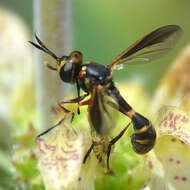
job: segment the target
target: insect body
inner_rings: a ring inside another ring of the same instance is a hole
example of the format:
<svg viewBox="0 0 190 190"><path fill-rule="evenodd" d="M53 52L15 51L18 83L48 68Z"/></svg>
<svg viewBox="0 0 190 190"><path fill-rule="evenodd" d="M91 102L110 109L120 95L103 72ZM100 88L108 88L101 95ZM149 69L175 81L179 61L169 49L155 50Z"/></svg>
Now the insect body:
<svg viewBox="0 0 190 190"><path fill-rule="evenodd" d="M111 122L109 122L110 115L106 105L108 105L131 118L134 130L134 134L132 135L131 140L134 149L138 154L143 154L151 150L155 143L156 133L154 128L149 120L137 112L130 106L120 94L114 83L112 76L112 71L121 65L129 65L139 63L146 63L160 57L171 49L174 45L182 32L182 29L176 25L168 25L157 29L147 35L132 45L113 60L109 65L105 66L99 64L91 61L83 64L82 57L82 53L78 51L74 51L67 55L60 57L58 57L45 46L39 38L35 36L38 43L30 42L32 45L50 55L56 60L56 67L46 64L50 69L58 71L60 76L63 81L77 85L78 97L74 99L65 101L61 101L57 104L66 112L73 113L75 111L69 112L63 105L67 103L78 103L77 109L78 108L83 105L88 105L89 122L98 135L103 138L109 135L111 127ZM80 89L82 89L87 93L80 97ZM91 93L91 97L87 100L82 102L83 99L89 95ZM48 130L40 135L42 135L48 131Z"/></svg>
<svg viewBox="0 0 190 190"><path fill-rule="evenodd" d="M83 73L79 78L79 84L83 90L92 94L91 101L88 108L89 114L89 120L91 124L98 134L105 136L109 134L108 123L105 119L105 111L101 105L104 105L106 101L104 100L106 95L111 96L116 102L107 102L109 105L114 107L124 114L132 119L133 125L135 132L132 136L132 144L135 151L140 154L143 154L151 150L155 142L156 134L155 130L150 121L138 113L134 111L134 110L124 99L120 94L118 90L115 86L112 78L111 73L108 67L94 63L89 63L88 65L84 65L85 70L79 71Z"/></svg>

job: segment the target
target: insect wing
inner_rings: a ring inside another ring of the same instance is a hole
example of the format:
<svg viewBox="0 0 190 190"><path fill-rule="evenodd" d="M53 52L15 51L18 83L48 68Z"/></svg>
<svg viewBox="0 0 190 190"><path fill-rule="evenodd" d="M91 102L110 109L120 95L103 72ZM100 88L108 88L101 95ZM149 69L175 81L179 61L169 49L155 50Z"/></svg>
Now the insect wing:
<svg viewBox="0 0 190 190"><path fill-rule="evenodd" d="M163 55L165 54L175 45L182 33L182 30L179 26L175 25L168 25L157 29L154 31L150 33L135 43L122 53L114 59L110 65L110 70L112 71L122 64L131 65L131 64L146 63L159 58Z"/></svg>
<svg viewBox="0 0 190 190"><path fill-rule="evenodd" d="M110 131L115 125L117 117L117 111L106 103L106 101L107 103L109 98L106 94L103 87L99 85L93 89L92 98L92 102L88 109L89 118L89 122L90 122L92 128L95 129L96 133L102 137L109 135Z"/></svg>

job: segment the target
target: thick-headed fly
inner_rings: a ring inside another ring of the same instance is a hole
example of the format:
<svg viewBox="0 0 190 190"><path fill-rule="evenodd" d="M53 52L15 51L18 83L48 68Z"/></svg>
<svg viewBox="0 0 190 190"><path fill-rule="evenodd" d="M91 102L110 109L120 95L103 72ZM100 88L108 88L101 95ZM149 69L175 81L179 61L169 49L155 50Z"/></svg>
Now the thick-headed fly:
<svg viewBox="0 0 190 190"><path fill-rule="evenodd" d="M112 72L120 66L140 63L147 63L161 57L172 48L177 41L183 29L176 25L166 25L155 30L139 40L116 57L110 64L105 66L91 61L84 63L82 53L78 51L73 51L69 54L59 57L58 57L44 45L40 39L36 36L35 37L38 43L30 42L32 45L50 55L56 60L56 66L47 65L49 69L57 71L60 77L64 82L76 84L77 88L78 96L77 98L65 101L61 101L57 104L68 114L56 125L39 135L40 136L44 134L65 120L69 116L73 115L77 109L79 113L79 107L83 105L88 105L88 114L90 125L102 139L108 136L111 128L105 117L109 118L109 111L106 105L111 107L128 116L132 121L134 132L131 138L133 149L140 154L145 154L153 148L156 138L156 132L151 122L146 118L132 108L121 95L114 82L112 76ZM78 106L71 112L62 106L67 103L78 103ZM80 97L80 89L84 90L87 93ZM89 95L91 95L89 100L81 101ZM90 152L94 145L87 151ZM108 155L110 154L108 150Z"/></svg>

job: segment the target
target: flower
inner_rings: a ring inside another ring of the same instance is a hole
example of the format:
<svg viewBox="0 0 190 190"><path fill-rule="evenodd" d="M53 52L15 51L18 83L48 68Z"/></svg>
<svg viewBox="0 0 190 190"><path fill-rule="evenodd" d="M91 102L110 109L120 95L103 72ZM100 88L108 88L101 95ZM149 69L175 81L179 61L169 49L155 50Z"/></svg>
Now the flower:
<svg viewBox="0 0 190 190"><path fill-rule="evenodd" d="M189 173L190 167L190 115L183 110L179 108L171 106L166 106L161 108L157 116L155 124L158 137L157 142L153 150L145 156L146 162L149 169L150 174L148 183L142 189L150 189L159 190L170 189L175 190L182 189L184 190L189 189L190 183L190 171Z"/></svg>
<svg viewBox="0 0 190 190"><path fill-rule="evenodd" d="M190 94L190 85L189 81L190 71L190 45L184 48L184 49L176 59L165 74L164 74L152 100L150 111L152 113L156 113L161 106L168 105L179 106L187 110L187 112L190 108L190 100L189 102Z"/></svg>
<svg viewBox="0 0 190 190"><path fill-rule="evenodd" d="M155 189L153 190L159 189L160 190L169 189L173 190L184 189L184 190L189 189L190 183L190 175L189 171L190 167L190 119L189 108L190 110L189 91L190 61L190 48L188 45L184 50L178 57L167 73L164 76L156 92L151 105L151 112L154 113L161 107L159 111L156 115L156 119L154 123L157 133L157 142L153 150L145 156L145 160L147 165L149 169L149 180L142 189ZM163 106L164 104L172 105L174 106Z"/></svg>
<svg viewBox="0 0 190 190"><path fill-rule="evenodd" d="M85 148L88 143L89 139L86 132L77 132L69 123L65 122L62 125L55 129L50 131L47 135L44 135L38 138L37 141L39 149L39 167L45 186L47 190L74 190L72 189L81 190L85 188L90 190L94 188L94 179L96 163L95 165L92 157L85 165L82 165L85 149Z"/></svg>

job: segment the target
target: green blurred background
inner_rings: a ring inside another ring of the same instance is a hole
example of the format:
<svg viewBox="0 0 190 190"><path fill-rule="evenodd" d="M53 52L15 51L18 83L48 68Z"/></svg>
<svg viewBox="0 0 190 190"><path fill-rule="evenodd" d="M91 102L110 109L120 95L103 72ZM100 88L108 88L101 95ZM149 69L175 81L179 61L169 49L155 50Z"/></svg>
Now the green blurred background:
<svg viewBox="0 0 190 190"><path fill-rule="evenodd" d="M151 64L131 66L121 71L116 71L114 74L116 78L121 80L138 77L140 80L144 79L148 91L151 92L156 88L160 78L179 51L184 45L189 43L189 38L190 28L189 24L190 12L190 2L186 0L161 0L157 1L149 0L145 0L141 1L137 0L103 0L90 1L88 0L72 0L73 28L73 49L77 49L83 52L85 60L94 60L99 63L106 64L110 63L111 60L135 41L146 34L161 26L169 24L175 24L179 25L183 28L184 32L183 38L180 41L176 48L167 56L162 59ZM0 5L1 5L19 14L25 21L32 32L32 9L33 1L28 1L20 0L16 1L8 0L1 0Z"/></svg>

